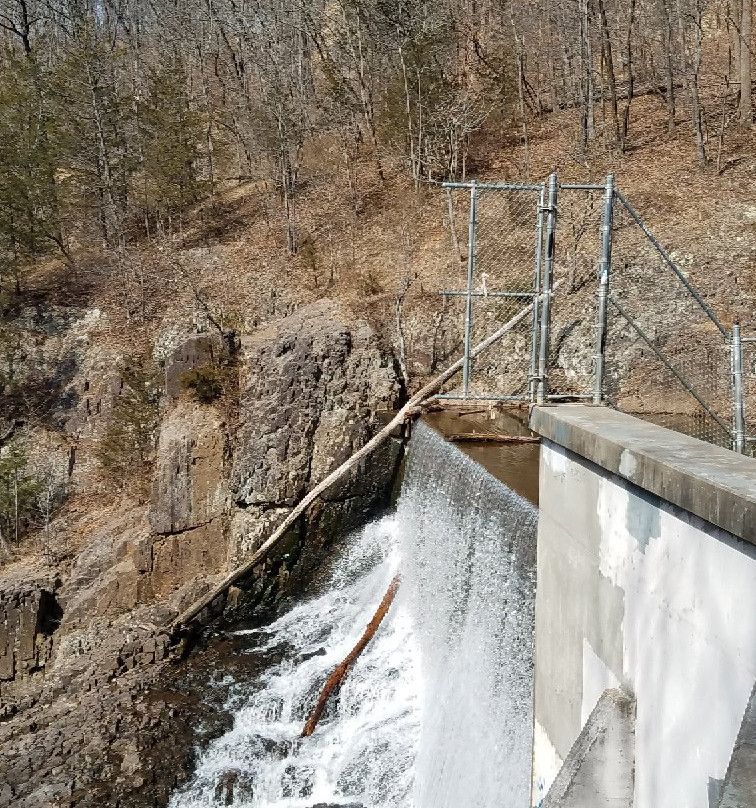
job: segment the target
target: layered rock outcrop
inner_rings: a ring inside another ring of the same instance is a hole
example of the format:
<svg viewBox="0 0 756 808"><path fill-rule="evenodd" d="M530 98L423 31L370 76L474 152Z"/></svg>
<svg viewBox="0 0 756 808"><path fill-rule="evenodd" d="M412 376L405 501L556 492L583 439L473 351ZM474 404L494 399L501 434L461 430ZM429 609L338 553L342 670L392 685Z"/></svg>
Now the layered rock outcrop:
<svg viewBox="0 0 756 808"><path fill-rule="evenodd" d="M350 324L343 310L330 300L322 300L242 340L239 421L230 485L231 509L229 557L235 563L253 553L303 496L368 441L380 425L382 413L395 407L401 392L393 364L366 323ZM297 592L332 539L358 524L388 499L398 464L401 444L389 442L360 468L329 489L300 522L293 528L252 578L241 586L249 594L236 600L269 603L277 597Z"/></svg>
<svg viewBox="0 0 756 808"><path fill-rule="evenodd" d="M188 764L192 754L169 752L173 719L186 722L188 714L147 693L161 677L172 677L167 627L178 612L260 544L303 495L365 443L381 424L381 412L394 407L401 393L392 362L367 324L351 322L349 314L330 301L319 301L243 339L238 356L238 397L211 405L196 403L180 383L182 373L216 357L213 339L192 337L171 351L165 365L166 386L149 503L110 503L108 515L88 512L78 517L79 551L69 563L58 567L53 581L14 579L0 593L0 700L6 721L0 728L0 807L140 805L163 804L176 777L153 776L150 759L167 753L178 767ZM249 613L300 591L336 537L359 524L389 499L402 447L396 440L388 444L319 500L250 578L235 589L226 606L230 616Z"/></svg>
<svg viewBox="0 0 756 808"><path fill-rule="evenodd" d="M43 672L53 655L53 636L58 627L62 613L54 592L56 581L44 576L41 580L7 581L0 591L0 719L9 713L8 704L25 695L19 684L27 680L35 674Z"/></svg>

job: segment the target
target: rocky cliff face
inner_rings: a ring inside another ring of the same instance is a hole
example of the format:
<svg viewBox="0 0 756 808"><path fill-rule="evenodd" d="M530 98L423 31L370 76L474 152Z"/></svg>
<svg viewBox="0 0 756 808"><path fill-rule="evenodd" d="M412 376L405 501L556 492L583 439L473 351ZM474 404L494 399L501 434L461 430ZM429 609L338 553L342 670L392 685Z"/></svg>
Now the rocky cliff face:
<svg viewBox="0 0 756 808"><path fill-rule="evenodd" d="M52 591L55 585L51 580L6 581L4 589L0 594L0 695L9 690L10 684L44 670L51 658L53 649L52 638L60 620L61 610Z"/></svg>
<svg viewBox="0 0 756 808"><path fill-rule="evenodd" d="M330 301L320 301L242 342L243 355L238 442L230 478L234 510L231 551L239 558L256 549L265 534L260 524L275 526L305 494L367 441L376 427L376 412L393 408L400 394L393 368L377 346L374 335L364 322L353 328L347 326L342 312ZM343 501L362 493L355 484L361 475L355 474L328 494L329 502Z"/></svg>
<svg viewBox="0 0 756 808"><path fill-rule="evenodd" d="M69 520L77 532L78 550L69 562L49 568L39 563L35 578L21 566L0 591L0 709L7 720L0 728L0 806L93 805L160 803L177 776L145 776L144 762L161 747L160 709L137 694L162 676L170 652L165 628L173 616L261 543L302 496L369 439L379 425L381 411L394 408L401 392L392 364L367 324L351 322L347 313L330 301L319 301L241 340L238 362L238 399L211 405L195 403L177 381L186 369L204 364L218 347L210 336L191 337L174 347L165 363L164 413L161 419L149 501L143 505L130 501L81 510ZM247 612L298 592L335 538L387 501L398 465L400 444L390 444L318 502L263 565L235 591L227 607ZM90 788L94 778L107 781L97 789ZM78 402L71 419L82 418Z"/></svg>

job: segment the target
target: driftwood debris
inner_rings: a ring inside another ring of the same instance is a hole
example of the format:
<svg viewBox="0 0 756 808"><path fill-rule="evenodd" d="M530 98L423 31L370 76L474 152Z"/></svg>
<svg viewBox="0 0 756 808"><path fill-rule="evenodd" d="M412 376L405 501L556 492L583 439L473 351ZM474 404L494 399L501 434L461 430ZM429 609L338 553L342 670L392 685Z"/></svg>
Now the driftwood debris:
<svg viewBox="0 0 756 808"><path fill-rule="evenodd" d="M446 382L462 369L465 360L461 358L427 384L411 398L397 413L392 420L359 450L315 487L298 503L273 533L246 562L232 571L204 596L192 604L174 620L170 627L171 634L177 634L206 608L227 591L229 587L245 577L264 560L272 549L306 510L314 500L369 455L388 438L396 428L403 424L408 414L417 408L440 389ZM524 320L532 312L534 303L539 303L547 293L543 293L500 328L472 349L469 353L473 359L504 336ZM551 295L563 284L561 280L555 283Z"/></svg>
<svg viewBox="0 0 756 808"><path fill-rule="evenodd" d="M470 432L472 433L454 434L449 434L445 435L447 440L453 442L482 442L511 443L515 444L522 443L537 443L541 439L537 436L506 435L495 433L482 433Z"/></svg>
<svg viewBox="0 0 756 808"><path fill-rule="evenodd" d="M316 705L302 731L301 737L309 737L313 732L326 707L327 701L332 691L341 683L349 668L359 656L373 636L381 623L393 601L402 576L398 573L392 580L378 608L359 641L341 663L334 670L328 679L321 692Z"/></svg>

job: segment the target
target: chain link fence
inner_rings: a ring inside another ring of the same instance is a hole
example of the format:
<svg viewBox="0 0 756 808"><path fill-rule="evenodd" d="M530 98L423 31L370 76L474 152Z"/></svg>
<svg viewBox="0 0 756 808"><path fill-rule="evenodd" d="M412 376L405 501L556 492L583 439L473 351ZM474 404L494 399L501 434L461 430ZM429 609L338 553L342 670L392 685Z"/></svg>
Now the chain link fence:
<svg viewBox="0 0 756 808"><path fill-rule="evenodd" d="M649 234L631 206L618 193L615 197L613 216L613 240L606 345L606 369L604 393L609 403L621 410L729 449L733 440L731 344L724 329L691 287L682 268Z"/></svg>
<svg viewBox="0 0 756 808"><path fill-rule="evenodd" d="M554 291L497 344L467 364L461 389L446 395L451 398L528 401L593 400L718 445L756 453L756 435L748 435L739 412L756 408L756 342L746 336L742 354L742 396L735 380L735 329L725 327L687 278L692 257L674 255L663 247L609 177L604 185L559 185L553 174L548 183L533 186L468 184L449 186L449 215L456 228L453 238L460 261L455 280L443 292L446 307L459 325L455 340L469 357L469 349L535 302L542 291Z"/></svg>
<svg viewBox="0 0 756 808"><path fill-rule="evenodd" d="M550 400L592 399L595 372L594 359L597 316L597 281L601 247L601 230L603 218L603 191L594 189L586 190L562 186L559 191L555 241L554 283L557 287L552 301L547 376L549 389L547 395Z"/></svg>
<svg viewBox="0 0 756 808"><path fill-rule="evenodd" d="M538 226L542 186L495 185L450 187L449 219L456 223L453 250L468 257L448 287L442 291L447 312L461 315L461 339L470 349L531 305L535 292L538 246L541 235ZM451 398L520 400L529 401L529 381L531 374L533 316L527 316L496 344L469 362L468 372L463 375L461 388L446 395ZM474 226L463 233L462 221L471 222L472 209Z"/></svg>
<svg viewBox="0 0 756 808"><path fill-rule="evenodd" d="M756 433L754 429L756 410L756 336L749 334L744 338L742 367L743 377L744 409L745 423L750 429L746 428L745 441L745 453L756 458Z"/></svg>

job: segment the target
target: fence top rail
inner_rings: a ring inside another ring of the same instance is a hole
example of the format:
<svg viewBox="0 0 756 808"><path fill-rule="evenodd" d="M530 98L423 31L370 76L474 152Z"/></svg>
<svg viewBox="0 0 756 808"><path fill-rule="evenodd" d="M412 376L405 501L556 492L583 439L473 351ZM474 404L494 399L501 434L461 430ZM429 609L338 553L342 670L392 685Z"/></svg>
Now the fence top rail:
<svg viewBox="0 0 756 808"><path fill-rule="evenodd" d="M474 297L508 298L529 299L537 296L538 292L503 292L463 291L442 290L438 294L445 296L462 296L467 297L468 295Z"/></svg>
<svg viewBox="0 0 756 808"><path fill-rule="evenodd" d="M529 191L540 191L544 188L544 184L502 183L479 183L474 180L469 182L446 182L442 183L442 187L448 189L465 189L470 190L474 188L477 190L506 190Z"/></svg>
<svg viewBox="0 0 756 808"><path fill-rule="evenodd" d="M729 339L729 334L712 310L686 278L672 258L647 227L639 215L620 190L616 189L615 194L630 215L669 267L721 333L725 339Z"/></svg>
<svg viewBox="0 0 756 808"><path fill-rule="evenodd" d="M574 190L597 191L604 191L606 188L606 184L582 184L560 183L558 188L561 190Z"/></svg>
<svg viewBox="0 0 756 808"><path fill-rule="evenodd" d="M533 184L529 183L506 183L502 182L492 183L483 183L475 181L469 181L465 182L446 182L442 183L442 187L446 189L465 189L469 190L474 188L478 190L508 190L541 191L546 185L546 183ZM586 183L558 183L559 190L568 190L603 191L607 188L605 184Z"/></svg>

